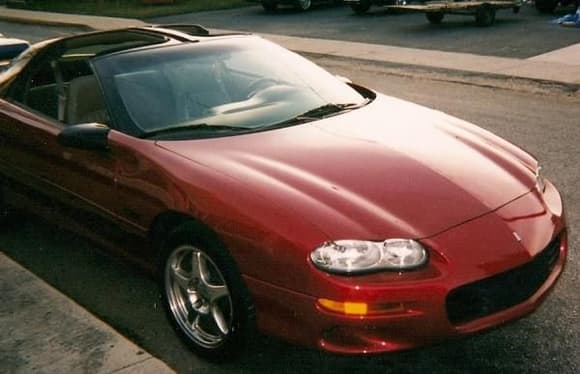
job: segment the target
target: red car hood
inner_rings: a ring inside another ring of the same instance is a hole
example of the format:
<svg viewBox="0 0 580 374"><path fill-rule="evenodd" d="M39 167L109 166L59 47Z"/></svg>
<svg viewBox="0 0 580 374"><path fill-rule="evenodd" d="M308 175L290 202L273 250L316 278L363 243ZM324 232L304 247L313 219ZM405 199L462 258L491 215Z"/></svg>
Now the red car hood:
<svg viewBox="0 0 580 374"><path fill-rule="evenodd" d="M332 238L381 239L392 237L424 238L487 213L528 192L535 184L533 169L537 166L533 158L516 147L479 128L445 114L403 101L379 95L375 101L363 108L315 122L272 131L205 140L181 141L159 141L159 146L236 179L245 185L257 198L268 198L289 219L307 220Z"/></svg>

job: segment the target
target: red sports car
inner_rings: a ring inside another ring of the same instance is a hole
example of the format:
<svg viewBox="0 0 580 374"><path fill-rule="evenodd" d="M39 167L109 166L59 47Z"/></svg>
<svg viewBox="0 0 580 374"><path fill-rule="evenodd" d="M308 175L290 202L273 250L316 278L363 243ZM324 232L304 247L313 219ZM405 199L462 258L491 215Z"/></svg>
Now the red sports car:
<svg viewBox="0 0 580 374"><path fill-rule="evenodd" d="M200 26L166 25L85 34L36 44L15 59L0 79L0 207L25 209L81 233L159 275L168 313L179 334L198 352L210 358L223 358L241 351L256 330L299 344L339 353L362 354L402 350L472 333L521 317L539 307L563 270L568 249L563 204L557 189L541 175L539 163L526 152L484 130L459 119L341 80L301 57L256 36L233 34L212 35Z"/></svg>

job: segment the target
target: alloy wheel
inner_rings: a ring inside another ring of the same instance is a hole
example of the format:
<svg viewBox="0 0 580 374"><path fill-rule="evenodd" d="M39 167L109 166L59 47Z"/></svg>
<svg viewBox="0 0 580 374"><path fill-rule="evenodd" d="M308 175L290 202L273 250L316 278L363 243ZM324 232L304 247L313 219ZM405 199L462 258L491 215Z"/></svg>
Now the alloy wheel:
<svg viewBox="0 0 580 374"><path fill-rule="evenodd" d="M206 349L212 349L220 347L232 332L234 314L232 298L221 271L208 255L202 250L191 245L184 245L175 249L170 255L166 263L165 272L165 291L170 311L184 334L196 344Z"/></svg>

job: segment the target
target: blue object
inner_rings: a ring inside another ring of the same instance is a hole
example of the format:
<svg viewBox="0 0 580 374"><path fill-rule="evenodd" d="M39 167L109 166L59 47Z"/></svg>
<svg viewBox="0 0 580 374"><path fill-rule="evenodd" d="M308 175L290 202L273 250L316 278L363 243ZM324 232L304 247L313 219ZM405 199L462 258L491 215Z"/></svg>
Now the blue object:
<svg viewBox="0 0 580 374"><path fill-rule="evenodd" d="M575 13L566 15L556 20L555 22L564 26L571 26L580 27L580 7L578 7Z"/></svg>
<svg viewBox="0 0 580 374"><path fill-rule="evenodd" d="M11 59L17 56L26 49L30 46L28 42L19 39L3 38L0 37L0 60L6 60Z"/></svg>

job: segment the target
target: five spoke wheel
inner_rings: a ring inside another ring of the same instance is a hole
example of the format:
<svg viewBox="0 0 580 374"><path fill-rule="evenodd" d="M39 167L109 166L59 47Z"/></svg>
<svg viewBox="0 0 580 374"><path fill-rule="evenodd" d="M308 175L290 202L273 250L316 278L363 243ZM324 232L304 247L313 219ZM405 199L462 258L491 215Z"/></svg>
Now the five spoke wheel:
<svg viewBox="0 0 580 374"><path fill-rule="evenodd" d="M165 270L165 290L170 310L179 326L188 338L200 346L209 349L215 348L221 345L232 329L234 314L232 298L222 273L214 262L203 250L191 245L183 245L172 251L167 260Z"/></svg>
<svg viewBox="0 0 580 374"><path fill-rule="evenodd" d="M223 361L233 359L248 348L255 331L255 308L250 294L235 261L215 233L201 223L191 221L183 223L168 234L163 244L163 261L161 266L163 301L170 320L181 338L197 353L209 360Z"/></svg>

